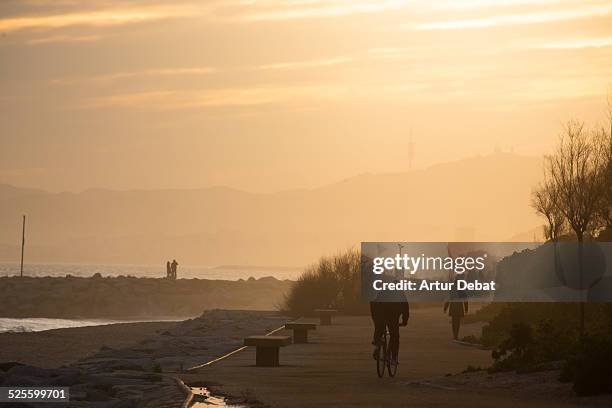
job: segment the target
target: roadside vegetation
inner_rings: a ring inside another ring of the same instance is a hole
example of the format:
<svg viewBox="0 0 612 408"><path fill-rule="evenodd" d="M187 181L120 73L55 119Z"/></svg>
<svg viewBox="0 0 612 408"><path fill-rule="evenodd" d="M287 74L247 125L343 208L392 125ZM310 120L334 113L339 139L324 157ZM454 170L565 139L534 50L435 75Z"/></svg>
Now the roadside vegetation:
<svg viewBox="0 0 612 408"><path fill-rule="evenodd" d="M318 262L308 267L295 283L285 298L281 309L295 316L306 316L311 315L315 309L330 308L339 310L347 314L360 314L367 313L369 305L361 300L360 273L360 253L355 249L350 249L336 255L321 257Z"/></svg>
<svg viewBox="0 0 612 408"><path fill-rule="evenodd" d="M578 395L591 395L612 392L612 314L612 303L585 303L585 314L588 318L585 325L585 335L580 334L580 317L575 303L516 303L498 304L494 303L482 309L482 313L488 321L482 329L481 337L469 341L478 342L492 350L493 364L489 372L512 371L519 373L556 369L561 371L560 380L566 382L572 382L574 390ZM496 314L492 318L487 309L495 310Z"/></svg>
<svg viewBox="0 0 612 408"><path fill-rule="evenodd" d="M489 371L515 371L519 373L551 369L561 369L560 381L573 382L573 389L579 395L591 395L612 392L612 303L562 303L492 303L465 320L488 322L483 326L480 339L471 339L492 350L493 364ZM583 242L594 240L609 242L612 237L612 97L611 91L608 106L609 123L607 127L587 128L584 123L573 121L568 123L553 154L545 158L545 180L533 190L531 206L545 219L544 234L548 242L575 241L581 246Z"/></svg>

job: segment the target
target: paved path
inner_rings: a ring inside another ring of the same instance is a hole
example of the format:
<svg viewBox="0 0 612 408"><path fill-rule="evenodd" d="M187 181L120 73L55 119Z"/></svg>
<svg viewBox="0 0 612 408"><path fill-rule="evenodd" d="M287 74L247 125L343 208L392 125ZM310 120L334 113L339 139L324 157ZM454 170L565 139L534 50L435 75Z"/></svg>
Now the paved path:
<svg viewBox="0 0 612 408"><path fill-rule="evenodd" d="M461 345L451 341L451 330L448 318L438 309L413 309L409 326L401 330L400 368L397 377L380 379L376 376L375 363L371 356L372 325L368 317L336 317L333 326L319 326L310 336L311 344L296 344L281 349L281 367L273 368L254 367L255 350L251 347L224 360L183 377L186 382L195 382L208 385L212 390L239 397L248 396L273 407L395 407L416 406L439 407L515 407L519 402L513 390L475 389L471 386L460 388L438 385L445 383L436 380L462 371L469 365L486 367L491 364L490 351ZM521 408L533 406L560 406L562 402L520 398ZM480 325L469 325L462 328L462 335L479 333Z"/></svg>

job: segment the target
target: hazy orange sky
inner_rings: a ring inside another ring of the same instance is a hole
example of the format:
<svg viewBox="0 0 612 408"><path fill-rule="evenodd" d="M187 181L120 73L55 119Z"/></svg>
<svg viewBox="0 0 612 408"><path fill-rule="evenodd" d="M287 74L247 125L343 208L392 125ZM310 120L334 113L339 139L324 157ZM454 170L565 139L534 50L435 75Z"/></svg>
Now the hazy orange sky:
<svg viewBox="0 0 612 408"><path fill-rule="evenodd" d="M494 147L537 156L550 150L565 120L576 118L594 122L604 120L605 94L612 79L612 1L566 0L472 0L412 1L390 0L323 0L89 1L4 1L0 3L0 182L54 190L80 190L93 187L119 188L178 188L226 185L254 192L318 186L360 173L408 170L409 134L413 134L416 167L493 151Z"/></svg>

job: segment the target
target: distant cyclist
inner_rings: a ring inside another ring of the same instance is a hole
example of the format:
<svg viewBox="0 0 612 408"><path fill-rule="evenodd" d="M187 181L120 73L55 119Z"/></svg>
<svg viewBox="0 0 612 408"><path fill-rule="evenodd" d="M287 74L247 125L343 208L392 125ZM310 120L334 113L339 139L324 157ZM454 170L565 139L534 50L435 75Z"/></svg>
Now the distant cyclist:
<svg viewBox="0 0 612 408"><path fill-rule="evenodd" d="M406 326L409 318L409 305L403 292L399 291L395 291L392 293L384 292L380 292L375 300L370 303L371 316L374 323L374 333L372 343L375 347L373 354L375 360L379 354L379 350L381 346L381 338L386 328L389 332L390 337L389 344L389 348L391 359L391 364L397 364L399 348L399 326Z"/></svg>

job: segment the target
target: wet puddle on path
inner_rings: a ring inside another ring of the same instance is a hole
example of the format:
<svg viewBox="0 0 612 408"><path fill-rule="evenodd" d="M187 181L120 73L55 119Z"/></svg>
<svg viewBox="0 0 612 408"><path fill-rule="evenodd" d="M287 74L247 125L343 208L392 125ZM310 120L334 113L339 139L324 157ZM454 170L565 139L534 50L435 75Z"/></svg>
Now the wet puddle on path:
<svg viewBox="0 0 612 408"><path fill-rule="evenodd" d="M192 408L219 407L238 408L248 408L248 405L236 404L231 404L227 403L225 397L217 396L212 395L208 389L204 387L191 387L191 390L194 395L193 402L191 405Z"/></svg>

